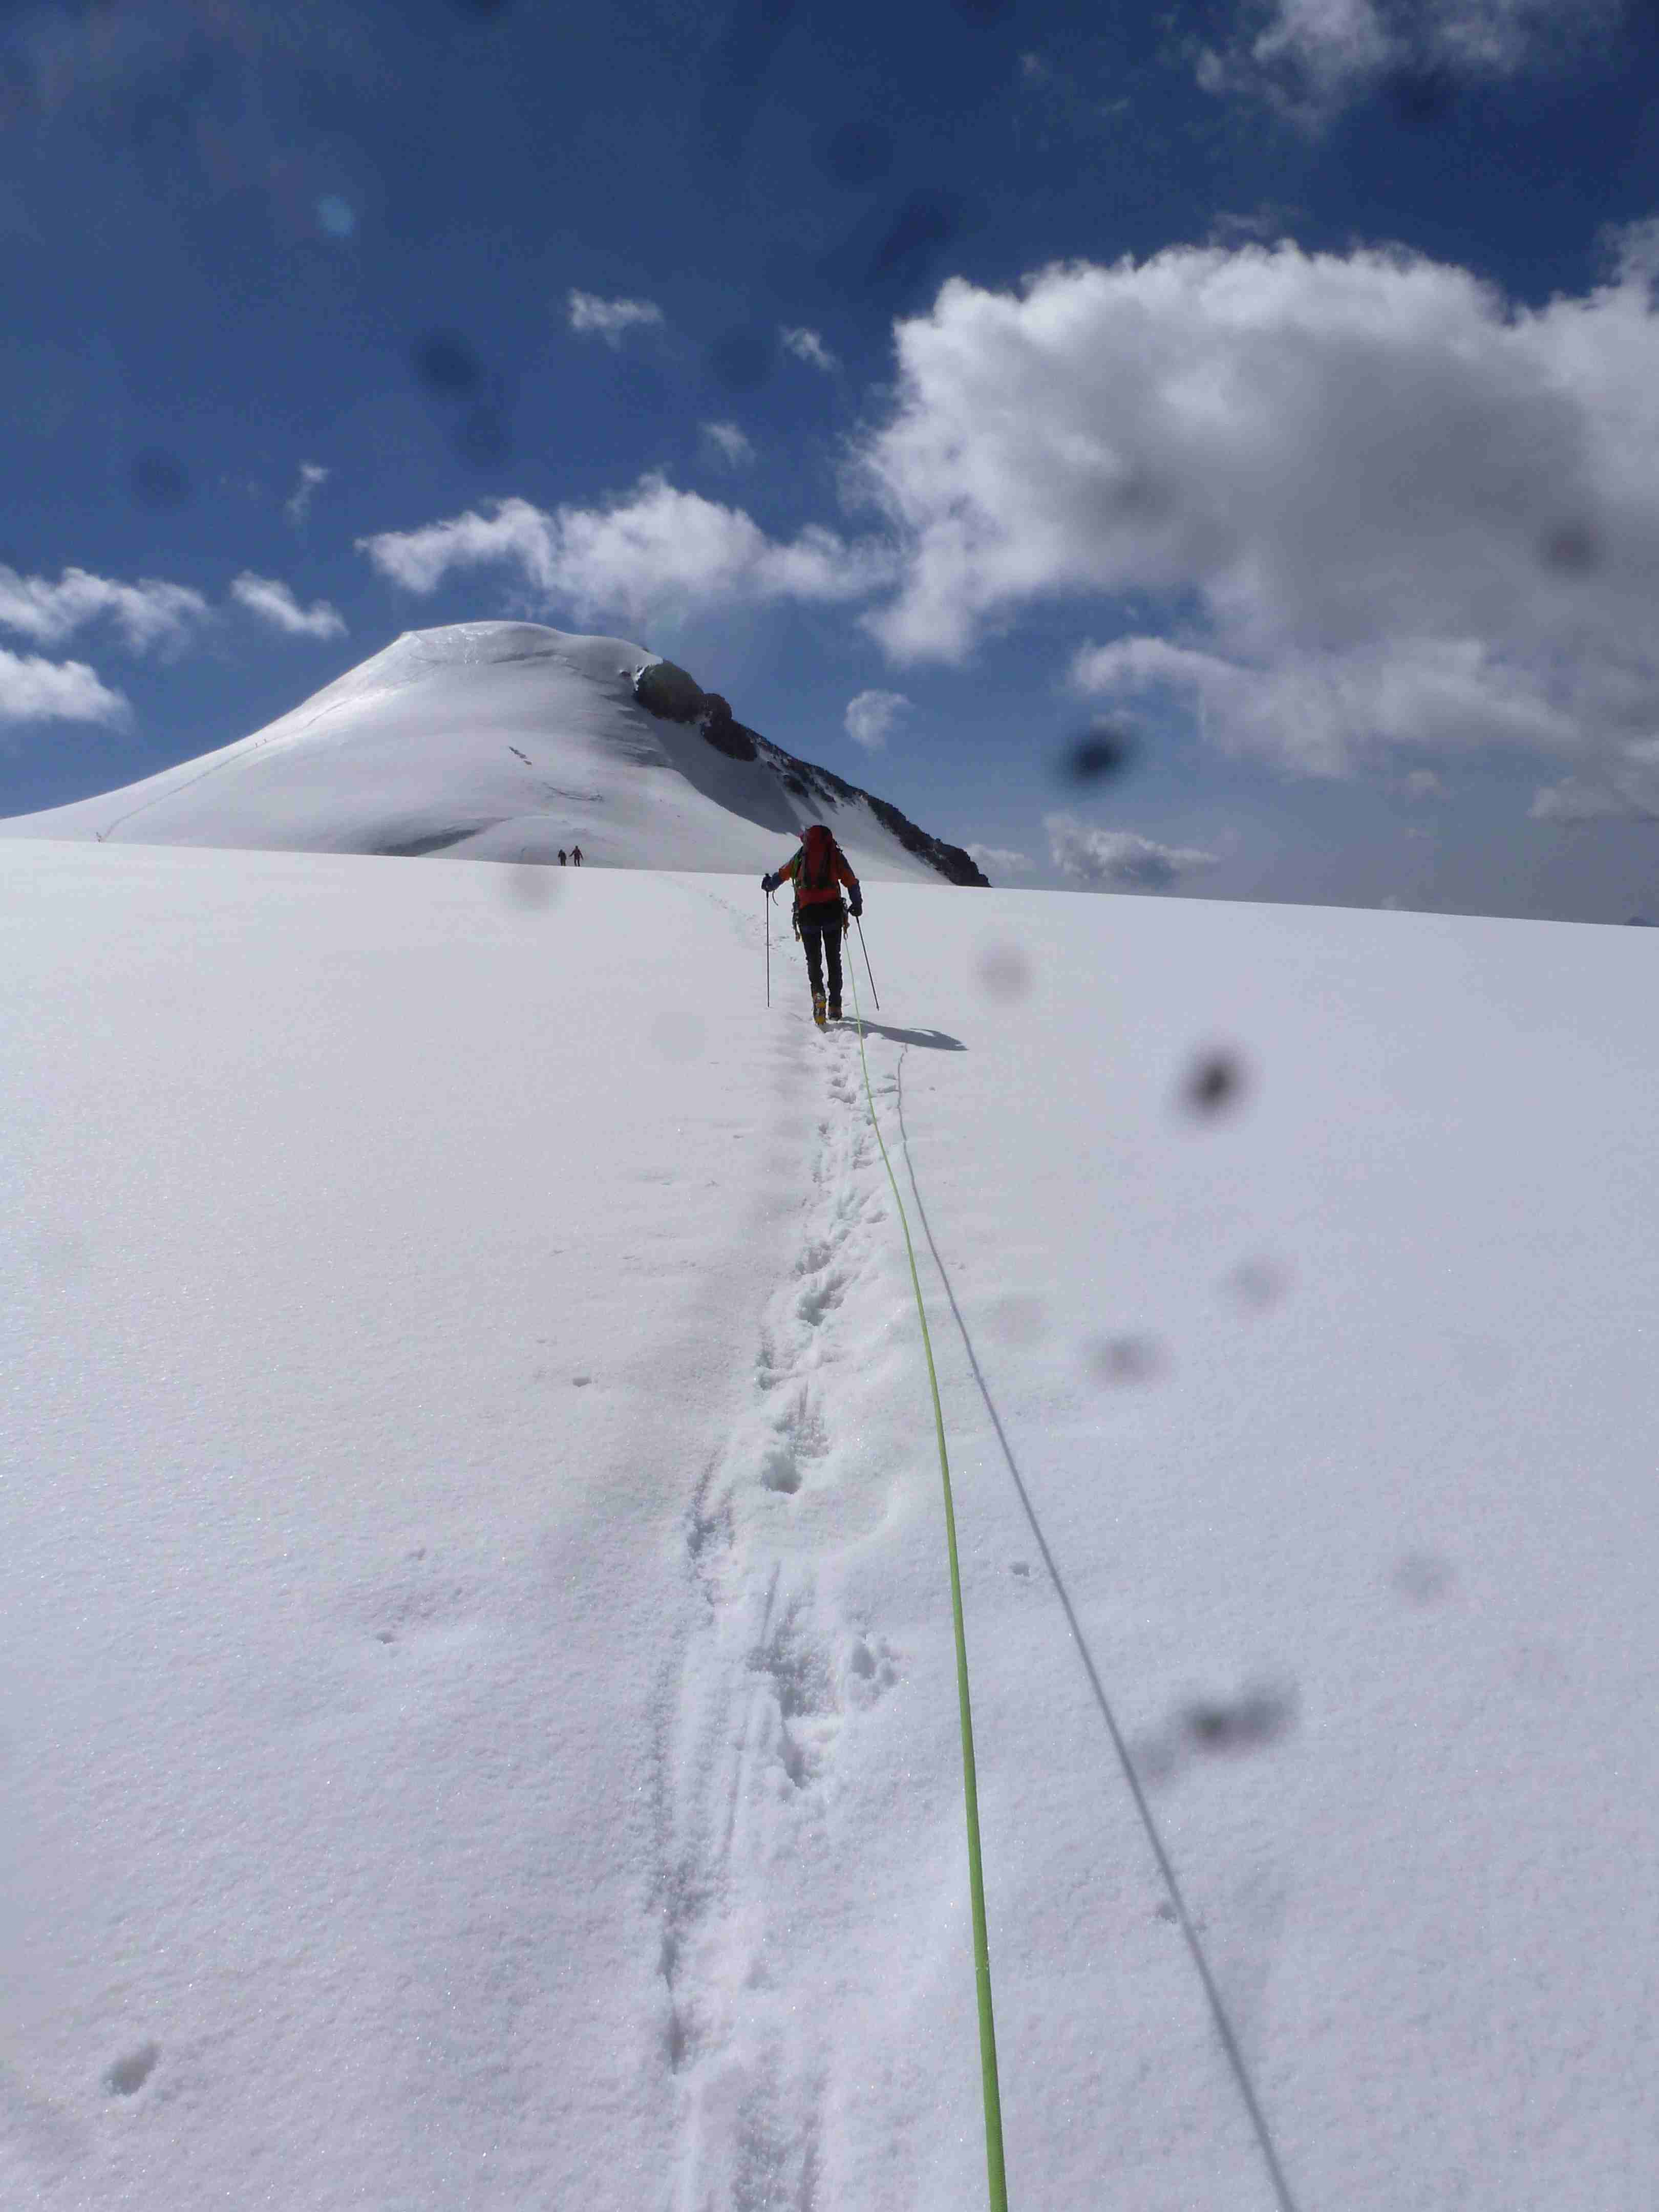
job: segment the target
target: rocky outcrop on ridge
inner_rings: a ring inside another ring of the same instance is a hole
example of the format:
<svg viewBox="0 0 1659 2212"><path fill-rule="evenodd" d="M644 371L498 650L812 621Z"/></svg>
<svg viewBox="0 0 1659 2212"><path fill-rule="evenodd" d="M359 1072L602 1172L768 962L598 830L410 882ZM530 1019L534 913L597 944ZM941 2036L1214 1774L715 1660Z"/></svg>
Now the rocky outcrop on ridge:
<svg viewBox="0 0 1659 2212"><path fill-rule="evenodd" d="M804 805L862 801L908 852L922 860L953 884L989 888L988 880L966 851L922 831L895 806L823 767L799 759L735 720L728 702L719 693L707 692L679 665L660 659L639 670L633 678L634 695L647 711L662 720L697 726L710 747L732 759L757 763L771 770L783 788Z"/></svg>

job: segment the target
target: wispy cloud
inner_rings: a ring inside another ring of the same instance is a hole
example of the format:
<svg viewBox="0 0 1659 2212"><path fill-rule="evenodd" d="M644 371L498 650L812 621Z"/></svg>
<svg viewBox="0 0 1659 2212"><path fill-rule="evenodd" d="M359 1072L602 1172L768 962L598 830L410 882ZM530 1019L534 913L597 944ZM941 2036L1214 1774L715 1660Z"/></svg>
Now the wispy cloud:
<svg viewBox="0 0 1659 2212"><path fill-rule="evenodd" d="M106 687L91 667L81 662L53 663L37 656L19 656L0 647L0 722L16 723L58 720L119 725L131 720L130 704L122 695Z"/></svg>
<svg viewBox="0 0 1659 2212"><path fill-rule="evenodd" d="M1081 650L1073 663L1072 679L1079 691L1115 702L1156 690L1188 701L1221 750L1255 757L1316 776L1343 777L1354 774L1368 758L1415 749L1445 757L1492 747L1558 754L1573 750L1576 721L1545 695L1537 679L1473 640L1402 637L1370 641L1343 651L1318 652L1285 647L1263 655L1182 647L1161 637L1139 635Z"/></svg>
<svg viewBox="0 0 1659 2212"><path fill-rule="evenodd" d="M738 426L729 422L705 422L700 426L706 442L718 452L730 465L736 467L752 463L755 458L755 449L752 442Z"/></svg>
<svg viewBox="0 0 1659 2212"><path fill-rule="evenodd" d="M799 361L825 374L833 374L840 365L837 358L824 343L818 333L810 328L801 327L780 327L780 338L786 349Z"/></svg>
<svg viewBox="0 0 1659 2212"><path fill-rule="evenodd" d="M845 710L844 725L848 735L861 747L872 751L883 749L901 717L912 708L912 702L903 694L883 690L866 690L852 699Z"/></svg>
<svg viewBox="0 0 1659 2212"><path fill-rule="evenodd" d="M1196 49L1196 76L1201 88L1214 94L1267 100L1288 118L1315 130L1328 123L1342 108L1384 84L1430 116L1458 82L1500 82L1559 64L1565 50L1609 33L1620 19L1624 0L1275 0L1264 23L1260 8L1240 9L1233 35Z"/></svg>
<svg viewBox="0 0 1659 2212"><path fill-rule="evenodd" d="M407 591L428 594L453 569L500 562L517 568L535 605L568 607L584 617L615 611L635 617L740 600L833 603L863 598L893 577L893 559L886 546L848 544L827 529L811 526L786 544L770 538L745 512L675 489L659 474L647 474L629 492L603 507L562 507L550 513L515 497L410 532L383 533L356 541L382 574Z"/></svg>
<svg viewBox="0 0 1659 2212"><path fill-rule="evenodd" d="M330 471L323 465L302 460L300 466L300 478L297 487L285 504L284 512L289 522L297 527L305 523L314 493L328 480Z"/></svg>
<svg viewBox="0 0 1659 2212"><path fill-rule="evenodd" d="M230 586L233 598L261 620L288 635L324 639L344 635L347 626L340 614L327 601L317 600L309 610L301 607L289 586L279 580L263 578L251 572L242 572Z"/></svg>
<svg viewBox="0 0 1659 2212"><path fill-rule="evenodd" d="M1216 866L1218 856L1196 848L1173 848L1158 843L1137 833L1091 827L1064 813L1044 817L1053 863L1062 877L1086 890L1152 892L1170 890L1186 878Z"/></svg>
<svg viewBox="0 0 1659 2212"><path fill-rule="evenodd" d="M1631 740L1613 756L1593 765L1589 772L1539 790L1529 810L1532 818L1569 825L1613 818L1659 823L1659 738L1644 737Z"/></svg>
<svg viewBox="0 0 1659 2212"><path fill-rule="evenodd" d="M58 644L78 629L101 618L112 619L130 648L141 652L152 647L175 647L184 644L194 626L209 619L208 604L198 592L183 586L149 579L129 585L101 578L78 568L67 568L56 584L38 577L26 577L0 563L0 626L43 644Z"/></svg>
<svg viewBox="0 0 1659 2212"><path fill-rule="evenodd" d="M572 331L580 335L597 337L614 349L618 349L625 334L631 329L663 325L663 311L653 301L622 298L609 300L574 289L568 295L568 320Z"/></svg>
<svg viewBox="0 0 1659 2212"><path fill-rule="evenodd" d="M1006 874L1029 872L1031 864L1029 858L1024 852L971 842L964 848L983 872Z"/></svg>

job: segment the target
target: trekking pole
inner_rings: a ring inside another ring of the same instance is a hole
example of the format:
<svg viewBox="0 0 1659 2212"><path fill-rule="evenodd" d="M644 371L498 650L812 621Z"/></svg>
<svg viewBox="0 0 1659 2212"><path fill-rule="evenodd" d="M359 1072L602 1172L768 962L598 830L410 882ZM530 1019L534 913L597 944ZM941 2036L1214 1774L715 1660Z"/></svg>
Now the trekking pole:
<svg viewBox="0 0 1659 2212"><path fill-rule="evenodd" d="M765 927L766 930L766 1005L769 1010L769 922L771 902L771 896L769 892L766 896Z"/></svg>
<svg viewBox="0 0 1659 2212"><path fill-rule="evenodd" d="M870 980L872 1000L878 1011L879 1010L879 1001L873 981L867 955L867 946L865 942L860 919L857 922L861 946L864 950L866 967L866 974Z"/></svg>

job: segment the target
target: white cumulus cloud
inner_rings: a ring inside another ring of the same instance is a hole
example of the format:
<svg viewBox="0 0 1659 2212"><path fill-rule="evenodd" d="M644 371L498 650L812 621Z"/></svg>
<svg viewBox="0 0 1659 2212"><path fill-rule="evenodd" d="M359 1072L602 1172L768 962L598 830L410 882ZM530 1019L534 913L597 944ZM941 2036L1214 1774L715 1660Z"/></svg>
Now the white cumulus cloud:
<svg viewBox="0 0 1659 2212"><path fill-rule="evenodd" d="M618 349L625 334L631 329L663 325L663 311L653 301L621 298L608 301L594 295L573 289L568 295L568 318L569 328L580 335L596 336L614 349Z"/></svg>
<svg viewBox="0 0 1659 2212"><path fill-rule="evenodd" d="M911 708L912 702L903 694L883 690L866 690L852 699L845 710L844 724L848 735L862 748L873 751L883 748L900 718Z"/></svg>
<svg viewBox="0 0 1659 2212"><path fill-rule="evenodd" d="M0 723L62 720L118 725L130 720L131 708L123 696L106 687L91 667L81 662L54 663L37 656L21 656L0 647Z"/></svg>
<svg viewBox="0 0 1659 2212"><path fill-rule="evenodd" d="M314 494L329 478L330 471L321 465L303 461L300 465L300 480L295 491L285 503L284 512L289 520L297 527L305 521Z"/></svg>
<svg viewBox="0 0 1659 2212"><path fill-rule="evenodd" d="M902 562L900 588L866 619L897 660L965 658L982 635L1041 602L1095 600L1136 634L1095 652L1078 672L1094 696L1108 698L1157 683L1183 692L1217 743L1308 772L1352 775L1381 751L1497 745L1556 756L1601 752L1659 731L1659 664L1650 614L1659 587L1659 315L1649 276L1652 244L1640 226L1618 241L1615 275L1585 295L1520 309L1469 272L1391 251L1309 255L1292 245L1170 249L1140 263L1054 265L1006 292L951 280L926 313L897 326L900 377L891 416L863 438L847 481L883 514Z"/></svg>
<svg viewBox="0 0 1659 2212"><path fill-rule="evenodd" d="M24 575L0 563L0 626L46 645L58 644L78 629L100 618L112 619L130 648L139 652L154 646L177 647L185 641L193 626L209 618L206 599L187 587L152 580L127 584L105 579L76 567L67 568L57 582Z"/></svg>
<svg viewBox="0 0 1659 2212"><path fill-rule="evenodd" d="M603 507L563 506L549 513L519 497L406 532L382 533L357 542L383 574L408 591L427 594L453 569L501 562L517 568L534 604L569 608L583 619L613 611L636 618L674 608L784 599L831 603L863 598L891 578L894 564L885 546L849 544L823 527L811 525L787 544L770 538L745 512L675 489L659 474L647 474L630 491Z"/></svg>
<svg viewBox="0 0 1659 2212"><path fill-rule="evenodd" d="M1200 850L1162 845L1137 833L1088 826L1066 813L1044 817L1054 866L1066 879L1088 890L1142 892L1169 890L1188 877L1215 866L1218 856Z"/></svg>
<svg viewBox="0 0 1659 2212"><path fill-rule="evenodd" d="M785 348L799 360L826 374L834 373L839 366L838 359L827 347L817 332L805 326L780 327L780 338Z"/></svg>
<svg viewBox="0 0 1659 2212"><path fill-rule="evenodd" d="M309 610L301 607L289 586L279 580L263 578L249 571L237 576L231 587L232 596L250 612L284 634L324 639L344 635L347 626L340 613L326 602L319 599Z"/></svg>
<svg viewBox="0 0 1659 2212"><path fill-rule="evenodd" d="M751 463L756 456L753 443L738 426L729 422L706 422L700 426L705 441L718 452L727 463L734 467Z"/></svg>

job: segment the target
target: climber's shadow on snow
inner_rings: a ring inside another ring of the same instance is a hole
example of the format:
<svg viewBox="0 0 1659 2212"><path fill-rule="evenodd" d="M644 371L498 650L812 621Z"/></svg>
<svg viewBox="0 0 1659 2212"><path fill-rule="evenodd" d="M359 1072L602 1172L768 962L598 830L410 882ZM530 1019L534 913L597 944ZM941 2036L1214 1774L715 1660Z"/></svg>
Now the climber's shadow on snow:
<svg viewBox="0 0 1659 2212"><path fill-rule="evenodd" d="M867 1035L879 1036L897 1044L951 1051L964 1051L968 1048L962 1041L939 1030L916 1030L904 1029L865 1018L862 1022L863 1031Z"/></svg>

